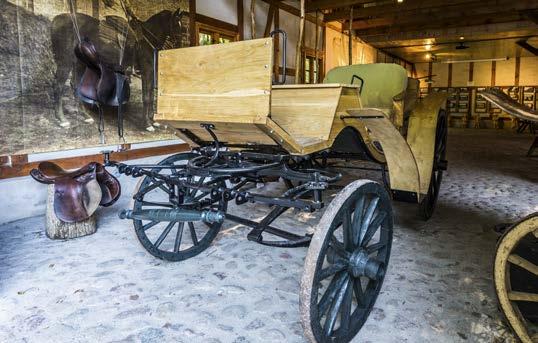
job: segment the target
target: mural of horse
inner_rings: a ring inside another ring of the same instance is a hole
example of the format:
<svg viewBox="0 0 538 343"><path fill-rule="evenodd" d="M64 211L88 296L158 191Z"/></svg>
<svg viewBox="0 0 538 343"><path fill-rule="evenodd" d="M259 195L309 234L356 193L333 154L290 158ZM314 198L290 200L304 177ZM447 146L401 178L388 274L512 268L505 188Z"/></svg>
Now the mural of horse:
<svg viewBox="0 0 538 343"><path fill-rule="evenodd" d="M140 76L142 81L142 92L144 125L147 130L153 130L154 96L154 49L159 50L173 48L179 48L183 46L184 37L188 37L188 14L178 9L174 12L166 10L157 13L145 21L138 20L131 9L127 9L129 21L117 16L109 16L101 21L91 16L76 12L76 20L68 13L58 15L52 20L51 35L53 55L57 66L54 85L54 98L56 106L55 112L61 126L70 126L64 115L64 105L62 100L65 90L65 84L71 74L71 88L75 89L84 70L84 66L76 60L73 50L78 41L77 33L73 28L73 22L76 22L81 37L87 37L96 45L100 55L109 63L118 64L123 54L122 64L125 68ZM89 114L85 113L85 121L89 122L94 121Z"/></svg>

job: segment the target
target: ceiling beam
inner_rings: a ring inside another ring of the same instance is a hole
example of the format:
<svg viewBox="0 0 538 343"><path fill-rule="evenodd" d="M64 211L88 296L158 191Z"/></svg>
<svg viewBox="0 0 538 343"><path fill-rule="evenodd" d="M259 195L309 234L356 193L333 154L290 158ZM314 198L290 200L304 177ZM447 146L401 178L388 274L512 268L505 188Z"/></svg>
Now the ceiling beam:
<svg viewBox="0 0 538 343"><path fill-rule="evenodd" d="M399 31L372 33L368 36L364 34L359 36L362 40L375 46L382 45L387 42L395 42L409 40L417 40L441 37L445 39L453 39L457 40L461 36L465 36L466 39L483 35L492 35L509 32L515 32L519 35L529 35L529 27L534 28L535 26L532 22L525 20L516 22L490 24L474 26L428 29L419 29L402 32Z"/></svg>
<svg viewBox="0 0 538 343"><path fill-rule="evenodd" d="M431 10L443 7L453 7L451 8L479 4L484 4L485 1L477 0L452 0L447 4L447 0L432 0L428 1L420 0L408 0L401 3L395 3L364 7L355 8L357 18L364 17L362 18L381 16L389 14L406 12L404 11ZM345 19L347 19L348 10L338 10L324 15L324 20L327 22ZM487 2L499 3L499 1L489 1Z"/></svg>
<svg viewBox="0 0 538 343"><path fill-rule="evenodd" d="M358 28L357 35L362 38L363 37L379 35L388 35L397 32L407 32L425 30L433 30L453 28L473 26L479 26L500 23L525 21L527 19L519 12L513 12L496 13L490 16L479 15L442 17L434 18L431 16L417 16L417 20L408 22L404 24L383 26L371 28L367 28L367 23L356 22L356 27Z"/></svg>
<svg viewBox="0 0 538 343"><path fill-rule="evenodd" d="M538 56L538 48L536 48L528 43L527 40L521 40L516 42L517 45L528 51L536 56Z"/></svg>
<svg viewBox="0 0 538 343"><path fill-rule="evenodd" d="M300 17L301 13L300 9L297 8L280 1L281 0L261 0L270 5L271 5L275 6L284 11L293 15ZM306 18L306 20L315 24L316 24L316 22L321 26L325 26L325 22L320 19L318 19L313 15L307 14L305 18Z"/></svg>
<svg viewBox="0 0 538 343"><path fill-rule="evenodd" d="M317 10L324 10L337 8L341 8L360 5L373 2L373 0L315 0L308 3L306 9L307 12L313 12ZM349 9L348 12L349 15Z"/></svg>
<svg viewBox="0 0 538 343"><path fill-rule="evenodd" d="M354 25L354 30L360 30L386 26L392 26L396 25L401 26L424 22L449 21L459 21L463 18L474 17L481 17L486 21L491 22L508 14L519 15L521 20L528 19L528 10L535 10L538 6L538 2L530 5L533 8L526 8L520 4L522 3L497 7L486 4L473 7L469 7L454 9L443 9L436 11L428 11L427 13L415 12L406 12L390 14L389 15L371 19L355 20Z"/></svg>

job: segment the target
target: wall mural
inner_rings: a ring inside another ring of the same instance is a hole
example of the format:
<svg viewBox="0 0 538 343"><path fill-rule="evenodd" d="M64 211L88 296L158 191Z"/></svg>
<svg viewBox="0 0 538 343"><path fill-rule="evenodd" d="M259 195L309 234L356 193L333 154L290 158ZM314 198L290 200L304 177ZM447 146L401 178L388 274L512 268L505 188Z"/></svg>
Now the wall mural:
<svg viewBox="0 0 538 343"><path fill-rule="evenodd" d="M154 51L189 46L189 29L188 0L0 0L0 121L0 156L62 150L100 145L98 106L85 104L76 94L82 79L84 85L95 85L90 88L99 100L109 99L108 92L117 86L115 72L122 72L130 81L130 96L121 111L124 117L124 140L118 136L118 116L117 107L103 106L104 136L107 145L161 140L174 138L172 131L155 125L152 120L154 111ZM93 55L84 48L82 60L75 57L74 47L87 40L94 44L97 54Z"/></svg>

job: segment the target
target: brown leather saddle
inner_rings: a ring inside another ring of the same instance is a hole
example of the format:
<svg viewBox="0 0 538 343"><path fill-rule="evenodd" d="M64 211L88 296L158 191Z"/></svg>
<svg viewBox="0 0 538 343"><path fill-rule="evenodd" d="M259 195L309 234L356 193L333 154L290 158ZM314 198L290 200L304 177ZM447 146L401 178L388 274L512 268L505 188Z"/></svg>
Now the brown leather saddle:
<svg viewBox="0 0 538 343"><path fill-rule="evenodd" d="M123 106L128 102L130 95L130 90L129 79L126 75L122 66L107 63L101 59L94 44L85 36L75 48L74 51L79 61L85 64L86 68L76 92L77 96L84 102L90 105L96 105L99 110L99 129L102 143L104 143L104 131L103 106L108 106L117 107L118 125L118 136L123 139Z"/></svg>
<svg viewBox="0 0 538 343"><path fill-rule="evenodd" d="M90 163L79 169L72 171L67 171L54 163L50 162L41 162L37 169L33 169L29 174L37 181L44 184L54 184L54 210L57 217L61 220L69 223L82 221L89 218L96 210L100 206L108 207L117 201L121 193L121 186L118 180L114 176L107 172L103 165L95 162Z"/></svg>

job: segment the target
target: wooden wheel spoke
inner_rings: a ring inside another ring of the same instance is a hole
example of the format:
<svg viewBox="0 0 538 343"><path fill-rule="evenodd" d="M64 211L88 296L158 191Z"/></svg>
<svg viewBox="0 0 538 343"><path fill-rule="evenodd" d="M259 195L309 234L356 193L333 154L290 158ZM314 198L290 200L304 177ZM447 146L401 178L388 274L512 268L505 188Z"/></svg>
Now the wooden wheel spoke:
<svg viewBox="0 0 538 343"><path fill-rule="evenodd" d="M189 229L193 244L193 245L197 246L199 242L198 241L197 235L195 230L194 225L192 222L188 222Z"/></svg>
<svg viewBox="0 0 538 343"><path fill-rule="evenodd" d="M343 236L344 248L347 251L352 251L353 249L353 240L352 242L353 230L351 224L351 214L348 208L347 210L345 210L343 215L342 232Z"/></svg>
<svg viewBox="0 0 538 343"><path fill-rule="evenodd" d="M365 233L364 236L360 242L360 246L366 246L370 241L373 237L380 227L380 226L385 219L387 215L387 214L384 210L383 212L379 212L373 220L368 228Z"/></svg>
<svg viewBox="0 0 538 343"><path fill-rule="evenodd" d="M176 223L177 222L170 222L163 231L157 240L154 245L158 248L162 243L168 235L173 227Z"/></svg>
<svg viewBox="0 0 538 343"><path fill-rule="evenodd" d="M349 284L349 275L345 274L343 278L342 285L336 289L336 295L333 300L324 325L324 332L326 336L330 336L333 331L337 318L339 312L344 300Z"/></svg>
<svg viewBox="0 0 538 343"><path fill-rule="evenodd" d="M158 221L153 221L145 225L143 225L141 229L144 231L146 231L151 228L158 224L159 223L161 222Z"/></svg>
<svg viewBox="0 0 538 343"><path fill-rule="evenodd" d="M353 226L353 242L356 246L358 243L360 233L360 229L362 221L364 206L365 202L365 198L363 197L362 196L356 204L353 215L352 228Z"/></svg>
<svg viewBox="0 0 538 343"><path fill-rule="evenodd" d="M341 306L340 317L340 327L339 329L345 332L349 330L350 325L351 313L351 309L353 300L353 288L351 284L354 281L349 278L346 287L346 292L344 296L343 303Z"/></svg>
<svg viewBox="0 0 538 343"><path fill-rule="evenodd" d="M512 254L508 257L508 261L515 265L516 265L524 269L537 276L538 276L538 266L516 254Z"/></svg>
<svg viewBox="0 0 538 343"><path fill-rule="evenodd" d="M513 291L509 291L508 294L508 298L512 301L519 301L534 302L538 302L538 294L525 292Z"/></svg>
<svg viewBox="0 0 538 343"><path fill-rule="evenodd" d="M370 254L372 253L380 250L387 246L386 242L379 242L374 244L373 244L365 248L367 253Z"/></svg>
<svg viewBox="0 0 538 343"><path fill-rule="evenodd" d="M350 253L345 250L343 243L339 241L336 237L332 236L330 240L330 246L329 248L333 250L336 254L343 258L348 259L349 259L350 255Z"/></svg>
<svg viewBox="0 0 538 343"><path fill-rule="evenodd" d="M342 285L345 278L346 274L342 273L342 274L336 276L332 279L320 300L318 306L319 316L322 317L326 312L332 300L336 294L338 290Z"/></svg>
<svg viewBox="0 0 538 343"><path fill-rule="evenodd" d="M361 282L360 278L358 278L353 281L353 288L356 300L357 300L357 306L361 308L365 306L365 296L363 291Z"/></svg>
<svg viewBox="0 0 538 343"><path fill-rule="evenodd" d="M174 252L179 252L182 238L184 226L184 222L179 222L178 224L178 228L174 245Z"/></svg>
<svg viewBox="0 0 538 343"><path fill-rule="evenodd" d="M157 188L161 185L162 185L162 182L160 182L154 183L152 180L152 184L148 186L145 187L136 193L133 197L135 199L143 197L143 196Z"/></svg>
<svg viewBox="0 0 538 343"><path fill-rule="evenodd" d="M319 282L337 273L346 269L347 265L344 261L340 260L333 264L328 267L321 269L318 275L317 280Z"/></svg>
<svg viewBox="0 0 538 343"><path fill-rule="evenodd" d="M359 238L359 242L362 242L368 228L369 227L378 204L380 199L379 197L375 197L375 198L371 200L367 208L361 225Z"/></svg>

